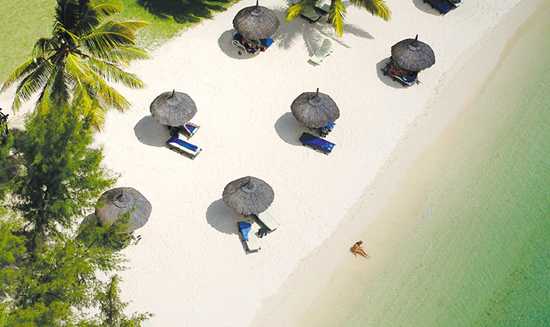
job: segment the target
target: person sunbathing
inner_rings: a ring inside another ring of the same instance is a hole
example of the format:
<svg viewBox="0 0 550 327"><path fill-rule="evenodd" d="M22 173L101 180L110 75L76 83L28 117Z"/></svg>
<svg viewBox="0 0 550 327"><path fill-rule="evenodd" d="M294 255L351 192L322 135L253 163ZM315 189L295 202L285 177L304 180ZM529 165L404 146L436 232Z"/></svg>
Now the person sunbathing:
<svg viewBox="0 0 550 327"><path fill-rule="evenodd" d="M367 252L362 248L363 241L357 241L350 249L350 250L355 256L359 255L363 257L367 258L368 256Z"/></svg>

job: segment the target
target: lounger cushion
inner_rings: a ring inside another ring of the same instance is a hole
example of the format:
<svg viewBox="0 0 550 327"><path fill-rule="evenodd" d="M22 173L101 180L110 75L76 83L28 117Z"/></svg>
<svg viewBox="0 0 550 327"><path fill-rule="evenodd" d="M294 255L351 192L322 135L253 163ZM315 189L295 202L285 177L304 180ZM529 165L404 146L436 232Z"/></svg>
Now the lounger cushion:
<svg viewBox="0 0 550 327"><path fill-rule="evenodd" d="M308 133L304 133L300 136L300 140L304 145L309 146L315 149L327 154L331 152L335 146L335 144L323 139Z"/></svg>
<svg viewBox="0 0 550 327"><path fill-rule="evenodd" d="M250 223L243 221L239 221L238 224L239 231L244 241L248 241L249 237L248 236L251 230L252 226Z"/></svg>
<svg viewBox="0 0 550 327"><path fill-rule="evenodd" d="M269 38L265 39L261 39L260 41L261 45L266 46L264 47L269 47L273 44L273 40L272 38Z"/></svg>
<svg viewBox="0 0 550 327"><path fill-rule="evenodd" d="M187 142L181 138L177 136L173 136L167 141L167 145L172 148L190 155L194 157L202 150L201 148L197 146Z"/></svg>
<svg viewBox="0 0 550 327"><path fill-rule="evenodd" d="M445 14L455 8L455 7L452 3L447 0L425 0L425 2L429 3L434 9L438 10L441 14Z"/></svg>

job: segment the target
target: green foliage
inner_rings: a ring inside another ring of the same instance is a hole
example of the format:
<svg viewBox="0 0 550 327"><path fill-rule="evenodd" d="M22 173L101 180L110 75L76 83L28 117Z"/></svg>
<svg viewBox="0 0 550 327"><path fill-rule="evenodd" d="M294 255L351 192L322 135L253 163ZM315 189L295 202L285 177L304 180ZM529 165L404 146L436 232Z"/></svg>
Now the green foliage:
<svg viewBox="0 0 550 327"><path fill-rule="evenodd" d="M286 20L288 21L292 21L293 20L300 15L304 7L305 3L305 1L300 1L289 6L289 7L287 10Z"/></svg>
<svg viewBox="0 0 550 327"><path fill-rule="evenodd" d="M391 11L387 5L384 0L350 0L350 3L354 6L364 9L371 13L373 15L381 18L385 21L389 21L391 18Z"/></svg>
<svg viewBox="0 0 550 327"><path fill-rule="evenodd" d="M134 236L123 233L125 226L123 218L119 224L107 227L97 226L88 230L86 237L75 236L74 232L80 220L93 206L100 193L113 184L113 180L101 166L102 150L91 147L93 129L88 119L81 120L76 110L67 105L43 114L34 113L26 123L26 133L13 133L8 143L0 149L0 164L18 164L22 166L21 173L14 175L8 183L3 183L6 195L4 199L13 211L11 215L0 213L0 326L139 326L150 314L134 314L127 317L123 311L126 305L119 299L118 281L105 280L97 276L109 276L122 268L123 258L118 251L132 242ZM106 307L107 300L111 303L109 319L116 324L111 324L103 312ZM12 162L9 158L19 158Z"/></svg>
<svg viewBox="0 0 550 327"><path fill-rule="evenodd" d="M13 146L13 136L9 133L7 137L3 142L0 140L0 216L2 215L3 207L3 201L12 179L14 172L14 158L9 154Z"/></svg>
<svg viewBox="0 0 550 327"><path fill-rule="evenodd" d="M106 177L106 173L101 166L101 161L103 157L101 149L90 148L93 132L88 121L78 119L77 112L68 106L64 106L45 114L36 114L26 123L26 133L22 134L17 142L16 154L21 157L25 172L15 177L14 181L13 194L16 208L30 224L27 230L37 239L45 237L50 233L56 234L60 232L60 228L69 228L74 225L74 218L83 216L83 211L92 206L97 198L104 189L113 184L114 179Z"/></svg>
<svg viewBox="0 0 550 327"><path fill-rule="evenodd" d="M141 314L134 313L129 318L122 314L128 305L128 304L120 300L119 287L119 276L113 276L108 284L104 286L104 290L98 293L97 300L99 302L101 313L101 326L110 327L110 326L131 327L141 326L141 323L151 317L149 313Z"/></svg>
<svg viewBox="0 0 550 327"><path fill-rule="evenodd" d="M344 21L345 14L346 12L346 8L342 1L343 0L333 0L330 7L329 18L334 28L337 35L342 36L343 35Z"/></svg>
<svg viewBox="0 0 550 327"><path fill-rule="evenodd" d="M72 98L80 104L77 108L80 116L88 118L94 127L101 128L106 110L111 107L121 110L129 108L129 103L120 93L110 86L109 82L120 83L132 88L142 87L143 84L136 75L123 71L120 67L127 66L131 60L147 58L146 52L136 46L136 32L147 24L142 21L114 21L111 16L120 12L122 8L121 3L110 0L57 0L52 36L48 38L41 38L35 43L32 55L11 73L2 86L1 91L5 90L13 84L18 83L13 104L14 109L19 108L23 101L29 100L33 94L39 93L37 109L40 113L45 113L52 109L66 105Z"/></svg>
<svg viewBox="0 0 550 327"><path fill-rule="evenodd" d="M95 215L90 215L84 219L79 228L77 237L83 244L87 244L89 246L103 247L115 250L120 250L137 241L133 234L127 232L127 224L130 218L130 214L128 213L119 218L115 223L109 226L104 226L100 225Z"/></svg>

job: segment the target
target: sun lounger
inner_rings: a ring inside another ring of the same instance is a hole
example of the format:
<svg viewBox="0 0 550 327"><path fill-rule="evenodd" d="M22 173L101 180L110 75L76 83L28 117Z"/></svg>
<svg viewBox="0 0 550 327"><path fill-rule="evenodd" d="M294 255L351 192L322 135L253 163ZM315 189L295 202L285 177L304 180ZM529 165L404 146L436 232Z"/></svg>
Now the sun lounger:
<svg viewBox="0 0 550 327"><path fill-rule="evenodd" d="M180 137L178 136L172 136L166 143L169 148L175 151L188 156L193 159L203 150L201 148L197 146L187 142Z"/></svg>
<svg viewBox="0 0 550 327"><path fill-rule="evenodd" d="M315 8L319 11L321 15L328 15L330 11L330 1L328 0L320 0L315 4Z"/></svg>
<svg viewBox="0 0 550 327"><path fill-rule="evenodd" d="M249 221L240 221L236 224L238 225L239 232L241 239L245 245L247 252L256 252L260 250L261 246L258 238L256 234L259 229L258 225L253 222Z"/></svg>
<svg viewBox="0 0 550 327"><path fill-rule="evenodd" d="M188 122L180 128L180 129L184 135L188 138L192 137L198 130L200 127L200 126L190 122Z"/></svg>
<svg viewBox="0 0 550 327"><path fill-rule="evenodd" d="M332 43L329 39L325 39L322 44L320 48L309 58L309 61L317 65L320 65L324 60L327 57L332 53Z"/></svg>
<svg viewBox="0 0 550 327"><path fill-rule="evenodd" d="M273 39L271 38L265 38L267 39L262 39L260 40L260 44L263 48L262 52L263 51L268 48L273 44Z"/></svg>
<svg viewBox="0 0 550 327"><path fill-rule="evenodd" d="M300 15L300 16L309 22L313 24L320 20L322 16L315 7L307 5L302 8Z"/></svg>
<svg viewBox="0 0 550 327"><path fill-rule="evenodd" d="M310 147L325 154L327 154L331 153L335 145L335 144L321 138L308 133L304 132L300 137L299 139L303 145Z"/></svg>
<svg viewBox="0 0 550 327"><path fill-rule="evenodd" d="M456 7L455 3L448 0L424 0L424 2L428 3L431 7L438 11L442 14L446 14L447 13L453 9L457 8Z"/></svg>
<svg viewBox="0 0 550 327"><path fill-rule="evenodd" d="M321 137L325 137L332 131L335 126L335 124L334 122L330 122L325 126L323 127L318 129L318 131Z"/></svg>
<svg viewBox="0 0 550 327"><path fill-rule="evenodd" d="M417 78L418 76L418 72L405 72L401 70L397 70L393 65L391 59L385 66L382 70L383 74L389 76L394 80L398 82L404 86L411 86L416 83L419 83Z"/></svg>
<svg viewBox="0 0 550 327"><path fill-rule="evenodd" d="M251 54L255 54L259 52L260 51L259 47L251 48L253 47L247 46L243 43L244 41L243 37L239 33L235 33L233 37L232 44L239 49L238 53L240 56L244 52Z"/></svg>
<svg viewBox="0 0 550 327"><path fill-rule="evenodd" d="M272 232L276 230L279 226L280 225L275 219L272 215L267 212L265 212L260 215L255 215L254 214L255 220L256 218L260 225L268 230L268 232Z"/></svg>

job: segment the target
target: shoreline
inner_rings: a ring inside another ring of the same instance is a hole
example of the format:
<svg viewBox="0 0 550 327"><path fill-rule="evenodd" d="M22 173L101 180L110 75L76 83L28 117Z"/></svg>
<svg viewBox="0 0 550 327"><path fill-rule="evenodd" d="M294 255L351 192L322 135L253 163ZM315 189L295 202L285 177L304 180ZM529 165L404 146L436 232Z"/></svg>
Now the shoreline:
<svg viewBox="0 0 550 327"><path fill-rule="evenodd" d="M424 114L418 117L374 180L365 191L359 200L349 211L331 236L299 265L275 296L264 301L260 310L256 314L252 326L303 326L303 322L312 323L305 315L321 293L338 295L340 290L334 284L329 291L322 289L336 278L337 271L344 267L347 272L360 272L373 276L385 273L381 271L367 271L361 263L354 268L350 262L357 260L349 252L349 248L354 241L365 235L365 230L372 227L381 234L378 238L373 232L369 233L368 248L370 256L365 266L371 266L373 262L380 268L385 265L375 262L392 250L383 247L393 243L391 234L396 229L405 228L397 220L385 222L378 215L392 206L387 201L400 193L398 189L414 167L418 157L430 150L437 138L459 117L470 109L470 104L477 98L500 65L518 36L522 27L528 24L531 17L536 16L536 10L544 3L539 0L527 0L520 3L505 16L471 48L465 52L462 60L458 61L446 75L446 79L437 86L438 94L431 99ZM416 218L411 218L404 225L414 228ZM321 311L318 315L327 316L332 313ZM325 303L323 309L334 309ZM353 299L357 294L349 294ZM343 278L340 271L339 279ZM320 309L318 303L315 308Z"/></svg>

